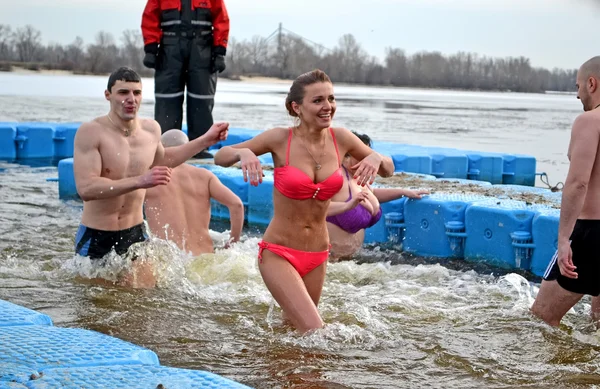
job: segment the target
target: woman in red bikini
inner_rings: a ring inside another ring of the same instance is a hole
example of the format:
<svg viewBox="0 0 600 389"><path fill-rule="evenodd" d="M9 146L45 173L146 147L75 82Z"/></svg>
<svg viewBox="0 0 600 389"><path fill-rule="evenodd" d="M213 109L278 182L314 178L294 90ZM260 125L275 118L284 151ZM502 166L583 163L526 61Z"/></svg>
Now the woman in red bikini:
<svg viewBox="0 0 600 389"><path fill-rule="evenodd" d="M380 204L400 198L404 196L415 199L420 199L424 195L429 194L428 190L414 190L399 188L373 188L369 185L361 186L357 180L353 178L354 174L354 167L359 162L347 153L342 162L344 184L340 191L333 197L328 209L327 224L331 245L330 261L349 258L361 248L364 242L365 229L372 226L378 222L382 215ZM372 147L370 136L363 134L353 133L366 145Z"/></svg>
<svg viewBox="0 0 600 389"><path fill-rule="evenodd" d="M351 155L360 162L355 166L355 177L361 185L372 184L376 174L387 176L393 175L394 168L392 160L373 151L346 128L330 128L336 109L333 86L328 76L320 70L314 70L298 77L293 83L287 96L285 105L290 115L297 119L297 125L292 128L274 128L263 132L252 139L233 146L220 148L214 159L216 165L227 166L240 162L245 180L256 186L262 181L262 168L257 156L271 152L275 164L273 201L274 215L259 245L259 268L265 284L294 327L302 332L323 327L323 322L317 308L324 282L330 245L325 218L330 200L342 188L343 180L340 156Z"/></svg>

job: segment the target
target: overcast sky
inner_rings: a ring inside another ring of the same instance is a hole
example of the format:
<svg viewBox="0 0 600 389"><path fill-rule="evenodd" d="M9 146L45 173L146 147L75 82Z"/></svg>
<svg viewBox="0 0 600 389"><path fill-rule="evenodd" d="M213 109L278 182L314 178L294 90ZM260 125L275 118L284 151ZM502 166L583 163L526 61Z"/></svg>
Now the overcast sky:
<svg viewBox="0 0 600 389"><path fill-rule="evenodd" d="M383 58L386 46L403 48L409 54L424 50L449 54L461 51L473 52L490 56L524 56L530 58L533 66L575 68L590 57L600 54L600 0L313 0L225 0L231 19L231 37L241 40L250 38L254 35L268 36L282 23L285 28L330 48L335 47L340 36L351 32L368 53ZM146 0L28 0L24 1L0 0L0 24L9 24L13 29L30 23L41 31L44 43L55 42L63 44L72 42L76 36L81 36L87 44L93 42L95 34L101 30L111 32L118 40L123 30L140 28L141 16Z"/></svg>

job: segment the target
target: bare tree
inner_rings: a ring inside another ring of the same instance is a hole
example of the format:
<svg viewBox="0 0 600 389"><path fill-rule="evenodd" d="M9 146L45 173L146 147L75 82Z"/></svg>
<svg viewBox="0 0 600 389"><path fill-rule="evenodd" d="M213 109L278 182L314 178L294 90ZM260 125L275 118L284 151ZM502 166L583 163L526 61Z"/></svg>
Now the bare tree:
<svg viewBox="0 0 600 389"><path fill-rule="evenodd" d="M144 44L142 35L140 31L130 29L124 31L121 39L123 46L121 47L123 59L126 61L127 66L139 70L144 68L143 63L144 52L143 49Z"/></svg>
<svg viewBox="0 0 600 389"><path fill-rule="evenodd" d="M30 25L26 25L25 27L19 28L15 31L14 37L15 47L17 52L18 58L20 62L30 62L38 60L37 56L42 46L41 43L41 32Z"/></svg>
<svg viewBox="0 0 600 389"><path fill-rule="evenodd" d="M340 62L336 65L340 70L338 75L339 81L346 82L355 82L364 83L364 75L363 68L368 56L352 34L344 34L339 40L338 47L333 51L337 54L333 56L344 62Z"/></svg>
<svg viewBox="0 0 600 389"><path fill-rule="evenodd" d="M395 86L405 86L409 84L409 74L407 57L404 51L398 48L386 48L385 64L387 69L388 77L388 82Z"/></svg>
<svg viewBox="0 0 600 389"><path fill-rule="evenodd" d="M100 31L96 36L96 43L88 46L88 71L92 73L110 73L119 61L119 50L115 44L113 35L104 31Z"/></svg>
<svg viewBox="0 0 600 389"><path fill-rule="evenodd" d="M10 26L2 24L0 24L0 60L8 61L13 59L13 55L14 51L13 46L13 34Z"/></svg>
<svg viewBox="0 0 600 389"><path fill-rule="evenodd" d="M261 73L266 67L268 59L268 53L269 53L267 40L263 37L255 35L252 39L248 44L248 53L252 66L252 71L257 73Z"/></svg>

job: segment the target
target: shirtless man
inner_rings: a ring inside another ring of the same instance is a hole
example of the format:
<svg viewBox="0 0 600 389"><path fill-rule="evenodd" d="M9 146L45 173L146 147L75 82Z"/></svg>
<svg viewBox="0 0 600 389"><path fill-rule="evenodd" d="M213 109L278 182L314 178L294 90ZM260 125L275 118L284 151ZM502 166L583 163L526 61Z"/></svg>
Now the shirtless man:
<svg viewBox="0 0 600 389"><path fill-rule="evenodd" d="M578 117L573 124L568 154L570 165L563 192L559 227L558 248L547 269L536 299L531 309L533 314L539 317L552 326L558 326L564 315L586 294L592 295L592 319L600 325L600 260L598 256L598 243L600 239L600 98L600 56L596 56L583 64L578 71L577 80L578 97L581 101L585 112Z"/></svg>
<svg viewBox="0 0 600 389"><path fill-rule="evenodd" d="M228 123L215 123L205 135L179 147L164 149L160 141L161 129L156 121L137 117L142 99L142 86L139 74L128 68L119 68L109 76L105 98L111 104L108 114L81 125L76 134L74 142L74 174L78 193L84 203L81 223L75 239L75 251L80 255L89 257L93 260L102 258L113 249L120 255L125 254L132 244L146 240L143 230L143 204L145 189L159 185L166 185L170 180L172 167L178 166L197 153L227 137ZM131 273L124 277L125 284L137 287L152 287L154 283L153 274L141 260L134 260Z"/></svg>
<svg viewBox="0 0 600 389"><path fill-rule="evenodd" d="M213 244L209 232L209 225L211 214L210 198L214 199L229 208L231 226L230 243L239 241L244 221L244 209L241 199L227 187L223 185L215 175L208 170L185 164L183 164L171 170L170 184L163 186L156 186L147 190L145 200L145 211L148 224L151 230L156 236L173 241L181 249L191 253L195 256L205 253L213 253ZM188 138L182 131L174 129L165 132L161 138L162 145L167 149L188 143Z"/></svg>

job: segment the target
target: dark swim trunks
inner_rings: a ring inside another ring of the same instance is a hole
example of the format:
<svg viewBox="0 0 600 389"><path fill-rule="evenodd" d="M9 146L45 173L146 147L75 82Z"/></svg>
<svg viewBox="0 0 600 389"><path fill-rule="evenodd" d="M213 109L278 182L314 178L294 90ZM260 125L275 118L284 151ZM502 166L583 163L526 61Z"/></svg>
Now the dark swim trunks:
<svg viewBox="0 0 600 389"><path fill-rule="evenodd" d="M115 252L121 256L126 253L133 244L146 241L148 237L144 230L143 223L127 229L116 231L106 231L94 229L81 225L77 232L75 240L75 252L80 255L89 257L91 259L98 259L102 258L114 248Z"/></svg>
<svg viewBox="0 0 600 389"><path fill-rule="evenodd" d="M558 284L563 288L574 293L596 296L600 295L600 258L598 258L600 239L600 220L587 220L577 219L571 238L572 260L578 275L578 279L572 279L561 275L557 262L558 252L554 255L547 268L543 278L548 281L557 280Z"/></svg>

